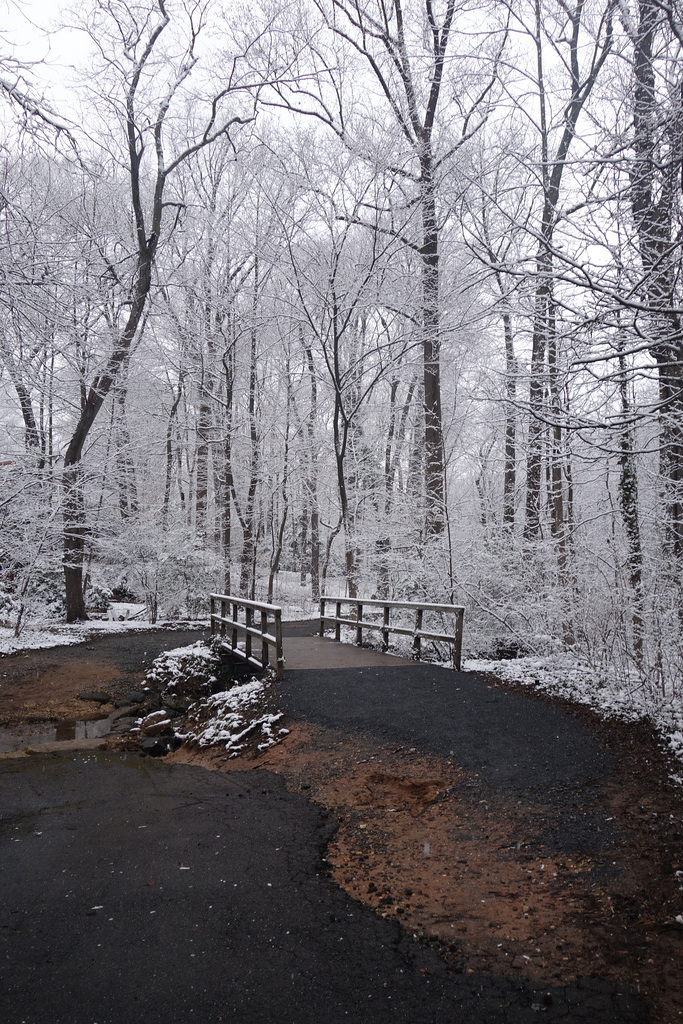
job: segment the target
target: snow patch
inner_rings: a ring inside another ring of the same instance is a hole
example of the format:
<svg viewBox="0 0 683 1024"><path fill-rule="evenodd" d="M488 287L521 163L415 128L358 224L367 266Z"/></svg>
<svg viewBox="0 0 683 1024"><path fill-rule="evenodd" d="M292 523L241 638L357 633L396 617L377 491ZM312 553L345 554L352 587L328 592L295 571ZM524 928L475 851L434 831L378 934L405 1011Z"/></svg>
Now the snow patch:
<svg viewBox="0 0 683 1024"><path fill-rule="evenodd" d="M93 619L89 621L70 624L38 624L25 626L18 637L14 637L14 629L0 625L0 654L10 654L25 650L34 650L79 644L98 636L141 631L159 628L168 628L170 638L174 628L200 629L209 627L206 621L160 622L154 625L147 621L114 621Z"/></svg>
<svg viewBox="0 0 683 1024"><path fill-rule="evenodd" d="M243 751L249 739L258 737L257 749L262 750L279 742L287 730L274 728L283 717L283 711L270 711L271 698L269 681L254 679L244 684L236 686L225 692L218 693L197 702L190 707L187 716L187 732L178 734L182 740L197 743L200 747L223 746L233 758Z"/></svg>

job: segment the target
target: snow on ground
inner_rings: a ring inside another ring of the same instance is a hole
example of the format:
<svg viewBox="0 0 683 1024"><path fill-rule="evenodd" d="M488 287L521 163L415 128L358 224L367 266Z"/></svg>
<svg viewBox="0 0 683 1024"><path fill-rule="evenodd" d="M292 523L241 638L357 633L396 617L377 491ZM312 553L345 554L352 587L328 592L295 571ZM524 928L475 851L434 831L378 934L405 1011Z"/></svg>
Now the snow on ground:
<svg viewBox="0 0 683 1024"><path fill-rule="evenodd" d="M147 621L135 620L117 621L93 619L89 621L70 624L57 624L49 622L28 625L23 628L18 638L14 636L14 629L0 625L0 655L13 653L24 650L33 650L78 644L97 636L160 628L208 628L208 621L175 622L158 621L155 625Z"/></svg>
<svg viewBox="0 0 683 1024"><path fill-rule="evenodd" d="M490 674L504 681L513 682L587 706L604 718L615 718L633 722L649 719L660 733L670 752L683 764L683 701L680 696L659 694L641 681L620 678L614 673L598 673L591 666L571 654L554 654L543 658L525 657L509 660L467 659L462 667L466 671ZM683 775L676 775L675 780L683 784Z"/></svg>
<svg viewBox="0 0 683 1024"><path fill-rule="evenodd" d="M200 639L193 644L165 651L156 658L145 678L145 686L154 686L160 689L172 689L182 687L183 683L200 681L201 687L212 686L217 682L217 675L220 665L220 660L215 651Z"/></svg>

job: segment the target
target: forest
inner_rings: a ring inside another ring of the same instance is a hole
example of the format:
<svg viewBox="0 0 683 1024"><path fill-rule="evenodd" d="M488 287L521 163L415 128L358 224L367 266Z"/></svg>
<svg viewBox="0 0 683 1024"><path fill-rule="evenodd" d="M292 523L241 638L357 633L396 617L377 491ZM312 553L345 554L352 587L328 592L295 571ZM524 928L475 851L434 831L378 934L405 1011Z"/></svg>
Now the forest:
<svg viewBox="0 0 683 1024"><path fill-rule="evenodd" d="M78 0L36 29L45 56L29 61L3 32L0 69L0 621L17 631L34 618L80 621L116 596L146 603L150 618L205 616L211 590L296 605L314 615L321 593L463 604L469 655L496 658L564 650L655 693L681 695L683 602L683 5L676 0L308 0ZM54 58L52 36L68 41L66 57Z"/></svg>

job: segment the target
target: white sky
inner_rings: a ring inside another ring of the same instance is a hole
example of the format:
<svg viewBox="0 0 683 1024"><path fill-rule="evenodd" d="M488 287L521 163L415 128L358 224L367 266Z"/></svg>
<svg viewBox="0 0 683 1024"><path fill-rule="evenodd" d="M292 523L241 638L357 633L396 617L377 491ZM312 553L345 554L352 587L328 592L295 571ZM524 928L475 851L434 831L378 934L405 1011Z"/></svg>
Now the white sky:
<svg viewBox="0 0 683 1024"><path fill-rule="evenodd" d="M32 66L28 76L39 94L45 93L45 97L58 111L68 104L68 83L70 69L87 50L86 39L77 31L57 27L63 19L67 4L61 0L0 0L0 14L3 26L0 42L6 55Z"/></svg>
<svg viewBox="0 0 683 1024"><path fill-rule="evenodd" d="M60 0L2 0L3 38L16 48L16 56L22 59L51 59L51 49L55 50L52 55L61 50L64 54L66 45L64 38L65 33L55 32L55 28L59 23L66 5ZM53 33L53 39L48 39L48 33Z"/></svg>

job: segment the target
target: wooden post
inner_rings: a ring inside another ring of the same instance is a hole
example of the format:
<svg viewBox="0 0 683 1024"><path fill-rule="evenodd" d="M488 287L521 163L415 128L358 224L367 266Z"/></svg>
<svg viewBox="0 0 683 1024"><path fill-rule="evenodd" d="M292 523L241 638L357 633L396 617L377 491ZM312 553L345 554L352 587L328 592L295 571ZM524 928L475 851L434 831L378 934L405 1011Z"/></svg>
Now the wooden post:
<svg viewBox="0 0 683 1024"><path fill-rule="evenodd" d="M224 620L227 618L227 606L225 601L222 598L220 604L221 609L220 614L221 614L220 633L221 637L224 637L226 632L226 624Z"/></svg>
<svg viewBox="0 0 683 1024"><path fill-rule="evenodd" d="M320 625L319 632L321 637L325 636L324 635L325 627L325 620L324 616L325 610L325 598L320 598Z"/></svg>
<svg viewBox="0 0 683 1024"><path fill-rule="evenodd" d="M233 628L232 631L231 643L231 647L234 651L237 647L238 641L238 630ZM239 617L239 606L237 602L233 602L232 609L232 618L234 622L237 622Z"/></svg>
<svg viewBox="0 0 683 1024"><path fill-rule="evenodd" d="M214 635L215 631L214 612L215 614L215 600L213 595L210 595L210 629L211 635Z"/></svg>
<svg viewBox="0 0 683 1024"><path fill-rule="evenodd" d="M363 611L363 607L361 603L357 601L356 608L357 623L356 630L356 644L360 646L362 643L362 628L361 624Z"/></svg>
<svg viewBox="0 0 683 1024"><path fill-rule="evenodd" d="M382 650L388 651L389 640L390 606L385 604L383 611L383 625L384 627L382 631Z"/></svg>
<svg viewBox="0 0 683 1024"><path fill-rule="evenodd" d="M267 669L269 664L269 649L267 641L263 638L261 648L261 662L264 669ZM262 635L267 633L267 611L262 608L260 615L260 626Z"/></svg>
<svg viewBox="0 0 683 1024"><path fill-rule="evenodd" d="M284 675L284 663L282 633L281 611L278 607L275 612L275 626L276 648L276 679L281 680Z"/></svg>
<svg viewBox="0 0 683 1024"><path fill-rule="evenodd" d="M335 634L335 640L340 642L340 624L338 620L341 616L341 602L336 602L336 611Z"/></svg>
<svg viewBox="0 0 683 1024"><path fill-rule="evenodd" d="M252 654L252 638L249 632L245 632L245 653L247 660L251 658ZM245 624L248 630L253 626L253 611L250 607L245 607Z"/></svg>
<svg viewBox="0 0 683 1024"><path fill-rule="evenodd" d="M461 660L463 632L464 609L462 608L456 612L455 637L453 648L453 666L456 671L461 671Z"/></svg>
<svg viewBox="0 0 683 1024"><path fill-rule="evenodd" d="M423 617L423 609L419 607L416 611L416 615L415 634L413 642L413 657L419 660L421 652L421 638L419 633L422 629Z"/></svg>

